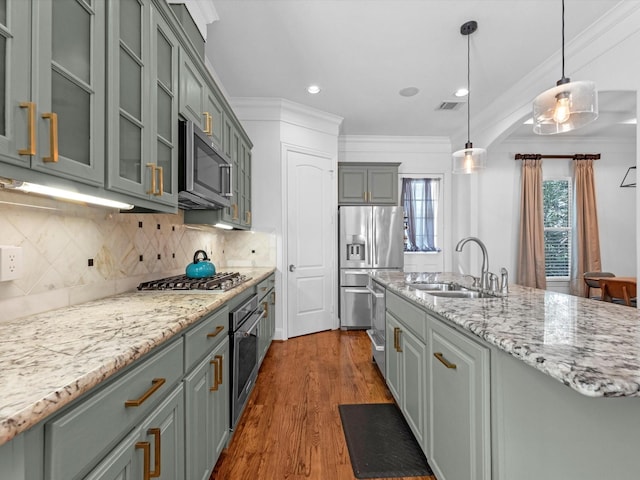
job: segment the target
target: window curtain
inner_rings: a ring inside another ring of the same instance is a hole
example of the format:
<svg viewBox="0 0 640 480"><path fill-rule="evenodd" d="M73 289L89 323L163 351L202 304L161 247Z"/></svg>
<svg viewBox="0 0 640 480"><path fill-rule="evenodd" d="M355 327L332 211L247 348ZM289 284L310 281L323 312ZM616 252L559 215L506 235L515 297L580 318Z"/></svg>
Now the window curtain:
<svg viewBox="0 0 640 480"><path fill-rule="evenodd" d="M545 262L543 210L542 171L542 159L528 159L522 161L520 223L517 278L517 283L526 286L542 289L546 288Z"/></svg>
<svg viewBox="0 0 640 480"><path fill-rule="evenodd" d="M573 160L574 172L574 196L575 214L573 218L573 243L571 267L570 292L574 295L584 296L586 291L583 277L584 273L590 271L602 271L599 240L599 232L596 205L595 183L593 167L593 160Z"/></svg>
<svg viewBox="0 0 640 480"><path fill-rule="evenodd" d="M405 215L407 219L407 229L408 247L409 251L437 251L435 243L435 218L437 210L437 204L439 193L439 180L435 179L426 179L402 178L402 191L401 196Z"/></svg>

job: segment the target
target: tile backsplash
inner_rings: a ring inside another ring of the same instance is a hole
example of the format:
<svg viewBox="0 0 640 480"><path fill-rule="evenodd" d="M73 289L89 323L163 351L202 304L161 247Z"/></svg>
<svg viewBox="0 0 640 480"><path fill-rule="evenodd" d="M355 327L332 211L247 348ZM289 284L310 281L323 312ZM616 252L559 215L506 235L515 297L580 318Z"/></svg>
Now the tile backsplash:
<svg viewBox="0 0 640 480"><path fill-rule="evenodd" d="M275 235L257 232L224 231L210 227L185 225L182 212L175 214L145 214L119 213L114 210L59 201L47 198L0 190L0 245L22 246L23 262L23 273L20 279L0 282L0 322L19 317L95 299L134 289L140 282L164 276L180 274L193 259L194 251L201 249L206 251L218 270L224 267L259 266L275 266Z"/></svg>

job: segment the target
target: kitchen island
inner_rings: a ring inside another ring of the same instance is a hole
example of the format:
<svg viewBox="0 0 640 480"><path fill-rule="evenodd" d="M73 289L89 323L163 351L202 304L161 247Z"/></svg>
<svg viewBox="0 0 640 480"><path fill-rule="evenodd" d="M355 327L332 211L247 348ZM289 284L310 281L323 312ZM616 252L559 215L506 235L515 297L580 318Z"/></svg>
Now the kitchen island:
<svg viewBox="0 0 640 480"><path fill-rule="evenodd" d="M452 274L409 274L377 273L373 278L387 289L387 323L396 322L398 313L417 307L424 312L425 329L423 346L427 365L423 370L424 397L424 450L440 480L491 479L496 480L537 479L577 480L610 478L630 480L640 478L640 458L637 454L640 440L640 314L633 308L556 293L511 285L508 296L489 298L452 298L438 297L412 287L413 282L453 282L469 286L468 277ZM444 391L466 374L465 392L471 396L460 411L451 413L460 398L454 394L442 397ZM464 422L470 429L461 432L463 440L473 439L467 446L464 442L449 443L448 433ZM472 346L480 353L474 358L461 342ZM397 323L407 337L417 332ZM469 460L469 470L455 470L464 463L463 457ZM398 354L392 345L386 355L404 355L405 348ZM442 448L443 443L453 452L449 460ZM442 418L449 418L450 428L442 425ZM389 312L391 306L409 307ZM447 467L456 472L457 478L447 472ZM450 341L454 333L459 342ZM458 358L458 368L451 359Z"/></svg>
<svg viewBox="0 0 640 480"><path fill-rule="evenodd" d="M203 318L244 292L255 287L274 272L272 267L237 269L251 279L225 293L160 291L134 291L10 321L2 324L3 334L0 347L0 462L8 456L16 456L15 463L21 462L18 454L29 450L29 444L39 445L42 441L42 423L104 382L124 371L151 352L162 349ZM23 443L14 445L12 454L11 445L16 439ZM22 478L5 472L9 478Z"/></svg>

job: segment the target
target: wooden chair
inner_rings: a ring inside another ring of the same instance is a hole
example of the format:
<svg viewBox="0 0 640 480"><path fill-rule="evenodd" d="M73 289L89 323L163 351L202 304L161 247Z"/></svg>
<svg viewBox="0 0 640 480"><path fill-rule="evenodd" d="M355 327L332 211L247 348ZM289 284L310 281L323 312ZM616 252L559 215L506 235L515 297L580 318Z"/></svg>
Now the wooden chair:
<svg viewBox="0 0 640 480"><path fill-rule="evenodd" d="M637 288L636 281L627 279L617 278L601 278L599 281L599 285L602 291L602 300L615 303L623 303L628 306L633 306L634 300L637 294ZM616 301L617 298L620 301Z"/></svg>
<svg viewBox="0 0 640 480"><path fill-rule="evenodd" d="M596 300L600 300L602 298L597 296L591 297L591 288L600 289L599 282L599 278L606 277L615 277L615 274L608 272L586 272L583 276L586 286L586 298L592 298Z"/></svg>

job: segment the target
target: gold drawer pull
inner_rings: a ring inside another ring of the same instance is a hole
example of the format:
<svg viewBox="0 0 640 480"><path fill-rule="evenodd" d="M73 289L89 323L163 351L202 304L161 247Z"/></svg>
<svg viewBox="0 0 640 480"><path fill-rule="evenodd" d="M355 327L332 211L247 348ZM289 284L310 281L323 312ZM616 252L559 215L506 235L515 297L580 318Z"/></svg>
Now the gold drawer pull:
<svg viewBox="0 0 640 480"><path fill-rule="evenodd" d="M28 145L26 149L19 149L18 152L19 155L27 155L32 156L36 154L35 137L35 129L36 131L35 122L36 121L35 114L35 102L23 102L19 104L19 108L27 108L28 120Z"/></svg>
<svg viewBox="0 0 640 480"><path fill-rule="evenodd" d="M164 192L163 193L163 189L164 185L163 186L164 180L163 171L163 167L155 167L155 168L158 172L158 182L159 186L158 190L154 192L155 197L156 196L162 196Z"/></svg>
<svg viewBox="0 0 640 480"><path fill-rule="evenodd" d="M143 480L150 480L151 476L150 463L150 442L138 442L134 445L136 449L143 449Z"/></svg>
<svg viewBox="0 0 640 480"><path fill-rule="evenodd" d="M150 478L156 478L161 476L161 428L152 428L147 431L148 434L155 436L154 461L154 471L149 473Z"/></svg>
<svg viewBox="0 0 640 480"><path fill-rule="evenodd" d="M218 381L219 377L218 368L219 368L218 363L219 355L214 358L215 359L210 361L210 365L213 365L214 369L213 381L214 385L209 388L211 392L219 390L218 389L219 385Z"/></svg>
<svg viewBox="0 0 640 480"><path fill-rule="evenodd" d="M238 220L238 206L235 202L234 204L232 204L233 211L232 220Z"/></svg>
<svg viewBox="0 0 640 480"><path fill-rule="evenodd" d="M435 352L434 355L439 361L449 369L456 369L458 365L451 363L445 359L443 354L439 352Z"/></svg>
<svg viewBox="0 0 640 480"><path fill-rule="evenodd" d="M156 194L156 181L155 168L155 164L151 163L146 163L146 167L150 169L151 185L151 189L146 191L147 194Z"/></svg>
<svg viewBox="0 0 640 480"><path fill-rule="evenodd" d="M217 380L216 380L218 385L222 385L223 381L223 356L221 355L217 355L214 357L218 360L218 364L219 368L217 371L218 375L219 373Z"/></svg>
<svg viewBox="0 0 640 480"><path fill-rule="evenodd" d="M42 114L42 119L49 119L50 123L49 133L50 137L50 156L43 157L43 162L52 163L57 163L59 158L58 145L58 119L56 113L49 112Z"/></svg>
<svg viewBox="0 0 640 480"><path fill-rule="evenodd" d="M212 119L211 115L207 112L204 112L203 114L205 118L205 127L202 132L210 136L212 135Z"/></svg>
<svg viewBox="0 0 640 480"><path fill-rule="evenodd" d="M215 337L221 332L224 330L224 326L220 325L221 326L217 326L214 332L210 333L207 334L207 338L211 338Z"/></svg>
<svg viewBox="0 0 640 480"><path fill-rule="evenodd" d="M152 386L139 398L135 400L129 400L125 401L125 407L137 407L141 405L154 393L167 381L163 378L156 378L152 380Z"/></svg>
<svg viewBox="0 0 640 480"><path fill-rule="evenodd" d="M264 302L262 302L264 311L264 314L265 318L268 317L268 306L270 304L266 301Z"/></svg>

